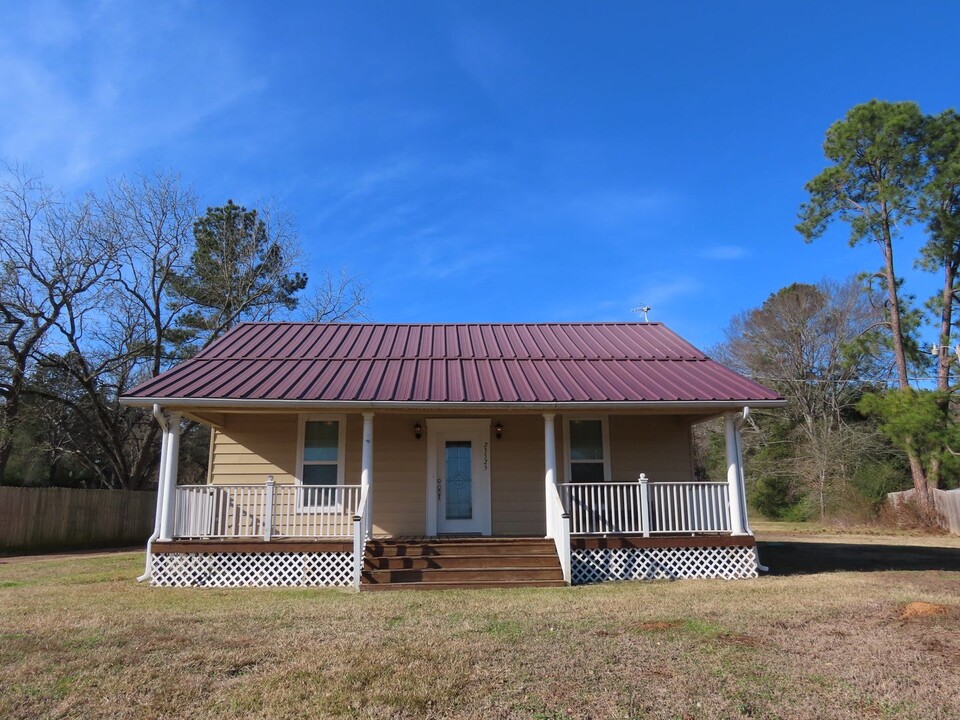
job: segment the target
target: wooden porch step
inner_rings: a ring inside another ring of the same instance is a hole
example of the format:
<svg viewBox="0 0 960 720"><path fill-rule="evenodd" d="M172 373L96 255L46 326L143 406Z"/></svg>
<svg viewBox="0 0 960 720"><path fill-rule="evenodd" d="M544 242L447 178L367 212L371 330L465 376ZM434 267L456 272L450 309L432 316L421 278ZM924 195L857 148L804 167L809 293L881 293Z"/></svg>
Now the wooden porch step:
<svg viewBox="0 0 960 720"><path fill-rule="evenodd" d="M432 555L410 556L401 555L369 556L365 557L365 568L371 570L429 569L458 568L469 568L487 565L491 557L502 558L515 568L531 568L554 567L557 563L556 554L536 553L534 554L513 554L508 556L472 555Z"/></svg>
<svg viewBox="0 0 960 720"><path fill-rule="evenodd" d="M528 539L530 540L504 542L476 540L463 540L453 541L449 540L420 542L400 541L373 541L367 544L367 556L388 557L415 557L448 555L465 556L537 555L556 556L556 550L553 540Z"/></svg>
<svg viewBox="0 0 960 720"><path fill-rule="evenodd" d="M442 538L418 540L413 539L377 540L367 543L360 589L427 589L544 586L564 586L564 580L553 540L537 538Z"/></svg>
<svg viewBox="0 0 960 720"><path fill-rule="evenodd" d="M360 588L365 592L372 591L417 590L481 589L498 588L539 587L565 587L566 583L561 579L559 580L529 580L509 582L503 581L450 581L425 583L421 582L396 582L380 584L365 584Z"/></svg>
<svg viewBox="0 0 960 720"><path fill-rule="evenodd" d="M434 582L497 581L553 580L557 578L559 568L545 567L478 567L474 567L382 570L368 570L363 573L371 583L414 582L430 583Z"/></svg>

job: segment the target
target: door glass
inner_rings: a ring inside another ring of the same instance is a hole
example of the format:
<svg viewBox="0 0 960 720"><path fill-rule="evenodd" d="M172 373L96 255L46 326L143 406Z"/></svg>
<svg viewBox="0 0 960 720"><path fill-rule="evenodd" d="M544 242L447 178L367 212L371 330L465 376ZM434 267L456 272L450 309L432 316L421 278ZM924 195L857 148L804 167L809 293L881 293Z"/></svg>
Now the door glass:
<svg viewBox="0 0 960 720"><path fill-rule="evenodd" d="M447 441L445 445L445 518L450 519L472 519L472 454L470 441Z"/></svg>

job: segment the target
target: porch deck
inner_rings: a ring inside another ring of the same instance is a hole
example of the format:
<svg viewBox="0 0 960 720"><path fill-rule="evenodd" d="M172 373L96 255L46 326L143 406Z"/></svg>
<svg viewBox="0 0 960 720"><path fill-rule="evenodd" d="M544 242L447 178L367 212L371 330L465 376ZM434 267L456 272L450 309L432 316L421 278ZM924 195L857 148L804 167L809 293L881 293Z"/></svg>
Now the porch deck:
<svg viewBox="0 0 960 720"><path fill-rule="evenodd" d="M752 535L732 532L735 511L726 483L692 482L650 483L643 474L636 483L548 484L547 536L494 536L462 535L373 537L368 489L362 486L276 486L271 479L263 485L216 485L176 487L174 498L172 536L152 544L155 584L229 587L248 585L334 585L364 587L423 584L434 588L577 584L616 579L755 576L758 563Z"/></svg>
<svg viewBox="0 0 960 720"><path fill-rule="evenodd" d="M153 554L176 553L234 552L338 552L353 551L352 540L342 539L318 538L313 539L291 538L276 538L269 540L258 538L223 538L215 539L193 538L155 542L152 547ZM696 547L753 547L756 543L753 535L736 536L721 534L681 534L650 537L631 535L614 535L570 537L570 549ZM412 535L377 537L368 541L367 545L387 542L396 545L410 545L427 544L434 545L471 543L504 546L544 540L543 536L511 535L480 536L472 535L416 536Z"/></svg>
<svg viewBox="0 0 960 720"><path fill-rule="evenodd" d="M551 587L616 580L709 577L736 578L756 576L758 566L754 536L716 535L647 537L622 535L571 538L567 553L559 552L553 538L521 536L470 536L377 538L366 541L357 554L352 541L321 539L305 541L297 539L198 539L161 542L153 545L155 585L207 587L352 585L360 590L436 589L462 589L500 587ZM570 571L562 566L566 558Z"/></svg>

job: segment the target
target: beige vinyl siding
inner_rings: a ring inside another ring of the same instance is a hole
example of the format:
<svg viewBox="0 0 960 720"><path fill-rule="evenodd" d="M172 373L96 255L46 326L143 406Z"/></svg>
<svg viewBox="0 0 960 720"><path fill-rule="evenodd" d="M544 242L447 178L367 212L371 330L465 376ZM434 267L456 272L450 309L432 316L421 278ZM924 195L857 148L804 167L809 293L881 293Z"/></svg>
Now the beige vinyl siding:
<svg viewBox="0 0 960 720"><path fill-rule="evenodd" d="M226 414L223 427L212 432L213 451L209 477L212 484L263 484L268 475L273 475L276 483L293 483L296 475L296 464L298 416L289 414Z"/></svg>
<svg viewBox="0 0 960 720"><path fill-rule="evenodd" d="M636 481L640 473L645 473L651 482L688 482L694 480L690 440L690 419L683 416L636 416L614 415L608 419L611 451L611 481L624 482Z"/></svg>
<svg viewBox="0 0 960 720"><path fill-rule="evenodd" d="M375 535L421 535L425 533L427 452L426 416L379 414L374 416L373 517ZM503 438L496 439L491 428L491 504L492 530L495 535L543 535L545 531L544 506L544 422L542 414L506 414L497 417L504 425ZM277 483L295 483L299 424L298 414L225 414L223 426L212 433L210 481L215 484L261 484L272 474ZM689 427L690 419L682 416L636 416L614 415L608 418L610 445L611 478L615 481L634 481L642 471L653 481L688 481L693 479ZM344 482L349 485L360 484L362 441L362 416L358 413L346 415L345 466ZM556 416L558 481L566 479L563 416ZM416 440L412 426L419 420L424 427L423 438Z"/></svg>
<svg viewBox="0 0 960 720"><path fill-rule="evenodd" d="M491 475L492 531L494 535L534 535L541 536L545 534L544 466L544 421L542 415L528 416L515 415L503 418L503 437L499 440L492 436Z"/></svg>
<svg viewBox="0 0 960 720"><path fill-rule="evenodd" d="M426 498L427 440L425 431L420 441L415 438L413 427L418 418L402 415L376 415L374 419L373 446L373 522L375 535L424 535L426 528ZM363 435L358 434L355 444L358 449ZM348 454L352 439L348 435ZM359 478L359 464L356 471Z"/></svg>
<svg viewBox="0 0 960 720"><path fill-rule="evenodd" d="M374 534L423 534L425 530L425 497L426 451L425 438L417 442L412 431L414 420L406 416L378 415L374 417ZM213 484L261 484L272 474L278 484L296 482L299 416L295 414L227 414L222 428L213 432L210 480ZM358 414L346 415L345 462L344 482L348 485L360 484L362 444L362 416Z"/></svg>

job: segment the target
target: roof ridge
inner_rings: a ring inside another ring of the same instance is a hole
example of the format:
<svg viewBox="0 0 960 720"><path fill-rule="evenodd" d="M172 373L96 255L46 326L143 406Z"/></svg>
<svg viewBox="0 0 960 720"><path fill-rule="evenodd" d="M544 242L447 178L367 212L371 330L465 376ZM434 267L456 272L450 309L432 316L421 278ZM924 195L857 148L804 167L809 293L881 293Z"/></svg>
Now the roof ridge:
<svg viewBox="0 0 960 720"><path fill-rule="evenodd" d="M527 356L479 355L418 355L414 356L398 355L368 355L336 357L293 355L275 355L271 356L253 355L198 355L188 360L217 361L312 361L380 361L388 360L443 361L528 361L532 362L563 361L593 362L606 361L657 362L699 362L713 359L702 353L698 356L686 356L674 355L670 356L644 357L620 355L580 357L568 356L541 356L533 357Z"/></svg>
<svg viewBox="0 0 960 720"><path fill-rule="evenodd" d="M667 328L662 321L543 321L485 322L357 322L280 321L279 321L241 321L232 327L237 328L243 326L266 326L270 325L279 326L333 326L364 327L430 327L525 326L661 326Z"/></svg>

